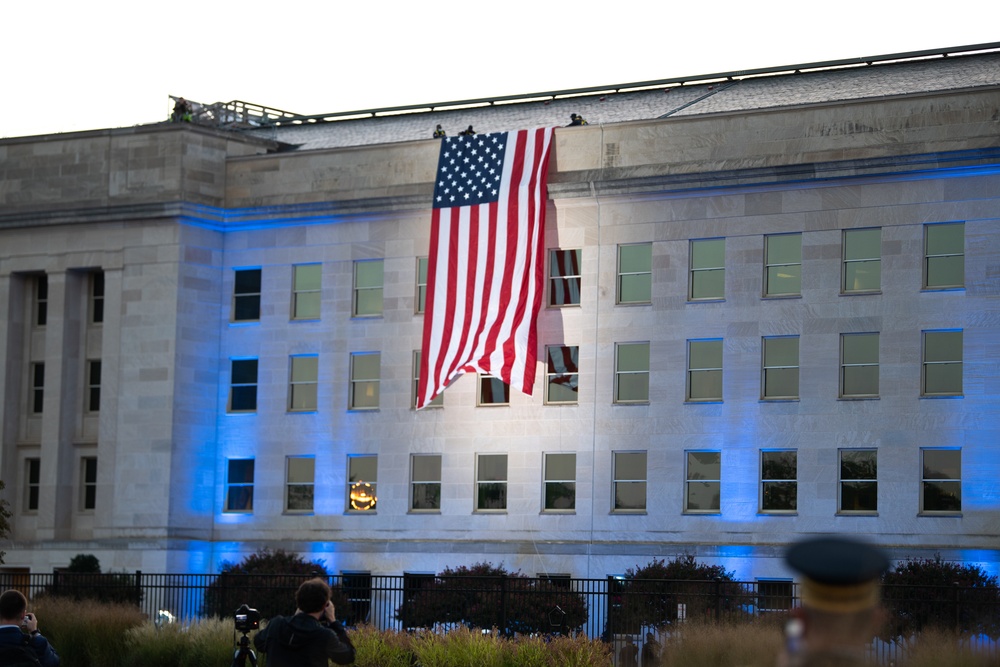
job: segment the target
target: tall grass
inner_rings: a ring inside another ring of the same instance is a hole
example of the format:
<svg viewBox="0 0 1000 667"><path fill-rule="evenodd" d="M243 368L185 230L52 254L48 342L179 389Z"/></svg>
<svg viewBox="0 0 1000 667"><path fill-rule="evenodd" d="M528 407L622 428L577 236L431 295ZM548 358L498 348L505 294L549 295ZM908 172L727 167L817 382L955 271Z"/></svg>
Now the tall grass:
<svg viewBox="0 0 1000 667"><path fill-rule="evenodd" d="M62 667L93 667L124 666L129 649L126 637L130 629L141 626L145 619L138 607L126 604L104 603L88 600L77 600L45 596L32 601L31 608L39 620L39 628L60 655Z"/></svg>
<svg viewBox="0 0 1000 667"><path fill-rule="evenodd" d="M924 630L912 645L903 664L907 667L995 667L998 663L998 656L975 652L967 646L963 645L959 638L955 634L933 630Z"/></svg>
<svg viewBox="0 0 1000 667"><path fill-rule="evenodd" d="M660 665L696 665L708 667L774 667L783 645L781 628L770 622L747 622L749 623L715 625L695 623L688 623L674 630L662 644L659 661Z"/></svg>

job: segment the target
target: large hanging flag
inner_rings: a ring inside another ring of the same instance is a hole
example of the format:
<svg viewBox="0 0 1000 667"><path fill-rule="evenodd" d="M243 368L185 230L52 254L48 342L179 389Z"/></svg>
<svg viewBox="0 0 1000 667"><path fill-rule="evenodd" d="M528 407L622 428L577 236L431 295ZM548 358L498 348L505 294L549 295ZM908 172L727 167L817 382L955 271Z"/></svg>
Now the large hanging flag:
<svg viewBox="0 0 1000 667"><path fill-rule="evenodd" d="M544 226L548 161L553 127L513 132L443 138L434 193L427 281L427 295L416 408L425 407L458 376L465 372L488 373L530 396L534 382L537 348L536 322L544 287Z"/></svg>

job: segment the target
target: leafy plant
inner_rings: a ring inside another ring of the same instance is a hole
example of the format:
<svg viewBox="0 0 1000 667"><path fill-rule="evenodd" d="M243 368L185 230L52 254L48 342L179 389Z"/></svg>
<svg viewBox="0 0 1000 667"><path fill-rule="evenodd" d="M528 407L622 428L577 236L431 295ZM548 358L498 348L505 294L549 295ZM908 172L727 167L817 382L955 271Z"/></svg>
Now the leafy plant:
<svg viewBox="0 0 1000 667"><path fill-rule="evenodd" d="M7 500L0 497L0 539L6 539L9 535L11 530L10 519L12 515ZM0 565L4 562L5 551L0 550ZM0 491L4 490L5 486L4 482L0 479Z"/></svg>
<svg viewBox="0 0 1000 667"><path fill-rule="evenodd" d="M743 589L722 566L699 563L691 554L678 556L669 562L657 558L644 566L626 570L624 580L617 582L618 591L612 591L610 598L609 629L611 633L637 634L642 626L658 627L676 621L679 613L679 605L683 605L687 618L696 619L714 615L718 609L732 610L743 602Z"/></svg>
<svg viewBox="0 0 1000 667"><path fill-rule="evenodd" d="M408 627L425 627L461 625L470 628L498 628L505 633L548 633L580 629L587 619L587 605L583 596L549 580L530 578L518 572L508 572L505 568L487 563L481 563L468 567L447 568L410 595L397 610L396 617Z"/></svg>
<svg viewBox="0 0 1000 667"><path fill-rule="evenodd" d="M1000 636L1000 585L996 576L990 576L978 565L957 563L943 560L938 554L932 559L912 559L899 564L882 576L883 605L890 614L885 633L890 638L909 637L925 628L973 634L984 634L995 639Z"/></svg>
<svg viewBox="0 0 1000 667"><path fill-rule="evenodd" d="M329 575L322 561L307 561L299 555L281 550L272 551L264 549L245 557L240 563L222 562L219 576L206 589L204 610L206 615L223 618L230 617L243 603L258 610L264 619L279 615L292 615L295 610L294 594L300 584L307 579L316 576L329 580ZM352 612L350 602L339 585L332 585L332 599L338 618L348 618Z"/></svg>

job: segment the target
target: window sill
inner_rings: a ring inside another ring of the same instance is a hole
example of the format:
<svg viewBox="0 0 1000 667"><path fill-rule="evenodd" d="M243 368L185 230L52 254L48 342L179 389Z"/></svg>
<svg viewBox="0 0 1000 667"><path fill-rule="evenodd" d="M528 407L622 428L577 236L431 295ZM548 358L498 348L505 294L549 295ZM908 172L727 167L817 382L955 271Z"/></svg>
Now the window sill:
<svg viewBox="0 0 1000 667"><path fill-rule="evenodd" d="M649 301L637 301L633 302L616 302L615 305L617 307L634 307L651 306L653 302Z"/></svg>
<svg viewBox="0 0 1000 667"><path fill-rule="evenodd" d="M849 517L878 517L879 515L877 511L866 511L862 510L856 511L851 511L839 511L835 513L836 516Z"/></svg>
<svg viewBox="0 0 1000 667"><path fill-rule="evenodd" d="M722 516L721 508L720 510L684 510L682 513L683 516Z"/></svg>
<svg viewBox="0 0 1000 667"><path fill-rule="evenodd" d="M801 401L800 397L779 397L773 398L765 397L761 397L758 402L765 403L792 403Z"/></svg>
<svg viewBox="0 0 1000 667"><path fill-rule="evenodd" d="M631 515L644 516L648 514L646 509L639 510L619 509L614 509L608 514L613 515Z"/></svg>
<svg viewBox="0 0 1000 667"><path fill-rule="evenodd" d="M873 295L877 296L882 294L882 289L876 289L874 290L843 291L839 292L839 296L847 297L858 296L869 296Z"/></svg>
<svg viewBox="0 0 1000 667"><path fill-rule="evenodd" d="M839 396L837 400L850 402L851 401L863 401L880 400L880 395L873 395L865 396L859 395L857 396Z"/></svg>
<svg viewBox="0 0 1000 667"><path fill-rule="evenodd" d="M922 394L918 397L921 399L963 399L965 394Z"/></svg>
<svg viewBox="0 0 1000 667"><path fill-rule="evenodd" d="M289 510L287 509L283 511L283 516L315 516L315 510Z"/></svg>
<svg viewBox="0 0 1000 667"><path fill-rule="evenodd" d="M407 513L411 515L440 515L442 510L438 509L410 509Z"/></svg>
<svg viewBox="0 0 1000 667"><path fill-rule="evenodd" d="M799 511L795 510L759 510L757 513L758 516L797 516Z"/></svg>
<svg viewBox="0 0 1000 667"><path fill-rule="evenodd" d="M773 294L775 295L765 294L761 295L761 299L766 301L773 300L801 299L803 298L801 293L797 293L795 294Z"/></svg>
<svg viewBox="0 0 1000 667"><path fill-rule="evenodd" d="M687 398L684 403L687 405L712 405L723 404L724 402L722 398L702 399L693 399Z"/></svg>
<svg viewBox="0 0 1000 667"><path fill-rule="evenodd" d="M508 511L505 509L476 509L472 511L474 515L507 515Z"/></svg>
<svg viewBox="0 0 1000 667"><path fill-rule="evenodd" d="M576 509L571 510L549 509L544 509L540 511L540 515L576 515Z"/></svg>
<svg viewBox="0 0 1000 667"><path fill-rule="evenodd" d="M710 297L706 298L698 298L700 299L688 298L685 303L689 305L695 304L716 303L724 303L727 299L724 297Z"/></svg>
<svg viewBox="0 0 1000 667"><path fill-rule="evenodd" d="M960 518L964 517L962 511L922 511L918 513L917 517L927 517Z"/></svg>
<svg viewBox="0 0 1000 667"><path fill-rule="evenodd" d="M925 286L927 285L921 287L921 293L948 292L956 292L965 291L966 287L965 285L948 286Z"/></svg>

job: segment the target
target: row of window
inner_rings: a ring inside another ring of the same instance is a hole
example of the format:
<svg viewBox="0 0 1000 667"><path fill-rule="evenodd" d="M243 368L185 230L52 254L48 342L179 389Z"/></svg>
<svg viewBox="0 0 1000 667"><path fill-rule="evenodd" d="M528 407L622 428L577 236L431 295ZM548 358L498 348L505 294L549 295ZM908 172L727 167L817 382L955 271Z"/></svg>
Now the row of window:
<svg viewBox="0 0 1000 667"><path fill-rule="evenodd" d="M964 222L924 224L922 289L954 289L964 287ZM878 293L881 289L882 228L843 230L840 291L844 294ZM802 273L802 233L765 235L762 287L763 297L791 297L801 295ZM689 240L688 301L720 300L725 298L726 238L709 238ZM616 304L650 304L652 299L652 241L619 245L617 249ZM549 249L547 303L551 307L579 305L582 283L582 249ZM354 261L352 317L370 317L383 315L384 260L372 259ZM291 306L291 320L307 320L320 318L321 264L300 264L293 267ZM257 321L260 317L262 269L258 268L235 269L231 320L236 322ZM415 312L421 313L425 310L428 261L426 257L420 257L416 266Z"/></svg>
<svg viewBox="0 0 1000 667"><path fill-rule="evenodd" d="M958 330L922 331L921 396L963 396L963 330ZM879 397L879 358L880 336L878 332L841 333L840 342L839 398L862 399ZM775 336L761 338L761 400L794 400L799 398L799 336ZM723 339L687 340L686 402L719 402L723 400ZM629 342L615 344L614 403L649 403L650 342ZM544 400L547 404L577 404L579 388L579 346L553 345L545 348L546 374ZM379 408L381 373L381 354L376 351L350 354L349 387L349 410L367 410ZM288 411L314 411L318 409L319 356L315 355L294 355L289 361ZM232 359L228 411L233 412L254 412L257 408L259 359ZM478 401L480 406L509 404L509 386L497 378L482 374L479 378ZM418 395L420 352L414 351L411 386L412 406ZM439 395L431 405L443 406L443 395Z"/></svg>
<svg viewBox="0 0 1000 667"><path fill-rule="evenodd" d="M100 411L102 360L91 359L86 361L85 365L84 410L89 413L95 413ZM45 387L45 362L30 362L29 367L29 389L28 393L29 413L33 415L41 415L43 411Z"/></svg>
<svg viewBox="0 0 1000 667"><path fill-rule="evenodd" d="M961 448L925 448L920 450L921 468L919 512L956 514L961 512ZM873 448L839 449L838 514L875 515L878 511L878 450ZM759 511L763 513L795 513L798 509L798 453L795 449L759 450ZM683 512L690 514L720 514L722 506L722 452L717 450L686 450ZM643 451L612 452L611 512L645 512L647 508L647 453ZM576 453L543 453L542 462L541 511L573 513L576 508ZM507 511L508 461L507 454L480 454L476 457L474 512ZM409 507L410 512L440 512L442 505L442 454L415 454L411 455ZM377 455L348 456L345 511L363 512L377 509ZM311 513L314 509L315 459L310 456L288 456L286 462L284 507L287 513ZM255 459L228 459L225 512L253 512Z"/></svg>

